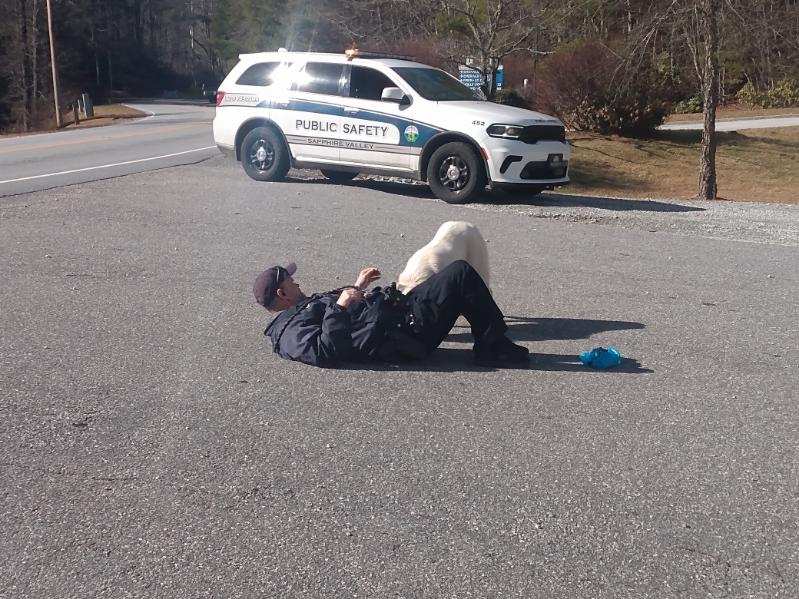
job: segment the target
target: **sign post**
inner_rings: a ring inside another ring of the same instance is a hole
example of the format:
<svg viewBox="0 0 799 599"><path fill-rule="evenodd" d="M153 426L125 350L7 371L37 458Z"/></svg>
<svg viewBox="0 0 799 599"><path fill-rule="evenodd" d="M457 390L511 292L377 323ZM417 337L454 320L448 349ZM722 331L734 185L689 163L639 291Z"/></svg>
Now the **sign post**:
<svg viewBox="0 0 799 599"><path fill-rule="evenodd" d="M56 128L60 129L62 122L60 108L58 83L58 79L55 44L52 19L51 0L46 0L46 7L50 48L51 64L56 122Z"/></svg>

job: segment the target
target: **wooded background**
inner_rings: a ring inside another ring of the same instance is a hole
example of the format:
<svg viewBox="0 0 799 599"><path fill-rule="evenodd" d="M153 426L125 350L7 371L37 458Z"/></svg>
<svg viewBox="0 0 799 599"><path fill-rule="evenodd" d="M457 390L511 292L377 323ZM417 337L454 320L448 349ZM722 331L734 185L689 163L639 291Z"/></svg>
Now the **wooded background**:
<svg viewBox="0 0 799 599"><path fill-rule="evenodd" d="M98 102L124 96L201 95L204 90L212 90L237 60L238 53L278 49L340 52L355 41L361 49L400 52L454 72L470 56L477 67L490 75L501 62L505 69L505 89L498 93L490 85L486 92L495 100L543 109L562 117L572 128L637 135L655 128L671 110L700 111L708 47L703 15L709 0L340 0L51 0L63 105L86 91ZM723 100L762 106L799 105L799 0L714 0L719 30L719 93ZM0 131L22 131L53 126L53 104L45 0L2 0L5 17L0 25Z"/></svg>

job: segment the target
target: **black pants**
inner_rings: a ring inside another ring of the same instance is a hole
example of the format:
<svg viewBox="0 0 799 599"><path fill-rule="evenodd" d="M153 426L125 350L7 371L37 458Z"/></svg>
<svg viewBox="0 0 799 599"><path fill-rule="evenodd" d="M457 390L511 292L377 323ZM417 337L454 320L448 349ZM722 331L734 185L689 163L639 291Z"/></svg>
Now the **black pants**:
<svg viewBox="0 0 799 599"><path fill-rule="evenodd" d="M464 316L470 324L475 343L489 345L504 335L507 330L502 313L494 301L484 281L474 268L464 260L458 260L416 287L409 293L415 325L411 334L431 351L437 347L449 333L460 315Z"/></svg>

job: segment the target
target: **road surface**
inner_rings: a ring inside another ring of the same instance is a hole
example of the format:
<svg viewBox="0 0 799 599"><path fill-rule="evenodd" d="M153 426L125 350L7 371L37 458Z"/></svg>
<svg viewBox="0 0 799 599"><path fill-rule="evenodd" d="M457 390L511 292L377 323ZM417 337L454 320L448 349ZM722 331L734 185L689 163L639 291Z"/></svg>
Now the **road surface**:
<svg viewBox="0 0 799 599"><path fill-rule="evenodd" d="M210 125L214 114L214 107L183 105L149 104L129 104L134 108L151 113L150 117L125 121L114 125L0 139L0 197L61 186L195 162L216 154Z"/></svg>
<svg viewBox="0 0 799 599"><path fill-rule="evenodd" d="M0 203L0 441L1 589L7 598L70 597L795 597L799 595L799 458L797 315L799 212L796 207L729 203L639 202L547 194L537 199L496 198L496 202L454 207L435 200L424 187L359 181L343 186L327 184L312 172L284 183L266 184L248 180L239 166L217 155L201 163L10 197ZM277 359L261 337L267 318L251 297L252 279L267 263L296 255L299 281L308 292L349 284L361 266L375 263L391 278L444 220L474 221L489 241L494 295L508 316L511 336L536 354L528 370L492 370L472 366L468 328L458 328L428 362L393 368L353 365L345 369L319 369ZM594 372L577 364L577 352L610 343L631 360L615 371Z"/></svg>
<svg viewBox="0 0 799 599"><path fill-rule="evenodd" d="M768 129L799 126L799 116L776 116L772 117L755 117L744 119L721 119L716 121L716 130L722 132L734 131L752 129ZM695 123L683 122L660 125L659 129L664 130L699 130L703 129L703 123L699 122Z"/></svg>

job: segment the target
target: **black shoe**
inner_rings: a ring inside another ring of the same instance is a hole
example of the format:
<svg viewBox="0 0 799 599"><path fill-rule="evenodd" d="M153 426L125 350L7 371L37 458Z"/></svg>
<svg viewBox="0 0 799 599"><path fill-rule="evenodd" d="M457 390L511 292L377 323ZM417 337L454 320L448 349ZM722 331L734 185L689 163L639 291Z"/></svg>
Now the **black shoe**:
<svg viewBox="0 0 799 599"><path fill-rule="evenodd" d="M500 340L487 347L483 347L479 344L475 344L474 352L476 364L483 366L502 366L523 364L529 362L529 351L526 347L515 344L509 339L503 336Z"/></svg>

